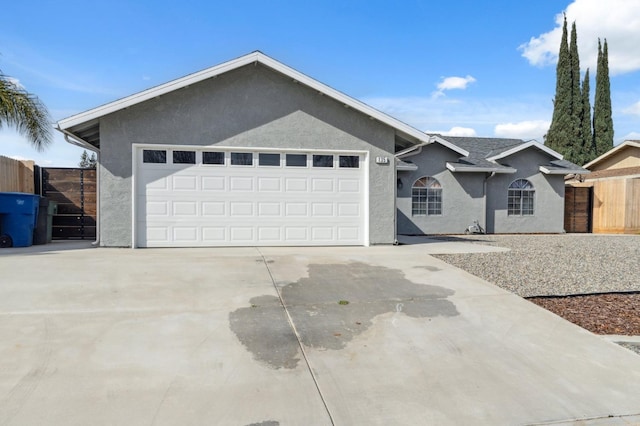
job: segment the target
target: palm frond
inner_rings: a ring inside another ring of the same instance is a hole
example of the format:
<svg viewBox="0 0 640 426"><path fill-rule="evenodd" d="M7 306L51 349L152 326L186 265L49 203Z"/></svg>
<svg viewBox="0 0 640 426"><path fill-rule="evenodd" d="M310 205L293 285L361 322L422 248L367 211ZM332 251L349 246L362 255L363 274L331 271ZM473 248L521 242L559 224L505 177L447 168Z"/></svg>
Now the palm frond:
<svg viewBox="0 0 640 426"><path fill-rule="evenodd" d="M51 144L52 137L52 129L51 120L46 106L35 96L29 93L17 85L8 77L0 73L0 129L5 125L13 127L21 134L25 136L36 150L42 151Z"/></svg>

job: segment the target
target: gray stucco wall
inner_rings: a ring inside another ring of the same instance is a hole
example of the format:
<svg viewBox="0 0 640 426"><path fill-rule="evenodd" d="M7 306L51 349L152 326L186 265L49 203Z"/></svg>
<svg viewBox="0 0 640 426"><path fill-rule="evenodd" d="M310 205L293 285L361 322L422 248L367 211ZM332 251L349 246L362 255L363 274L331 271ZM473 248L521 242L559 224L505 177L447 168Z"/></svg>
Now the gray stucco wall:
<svg viewBox="0 0 640 426"><path fill-rule="evenodd" d="M501 163L510 165L518 170L516 174L499 174L488 180L487 219L486 231L492 233L561 233L564 229L564 177L560 175L546 175L539 172L539 166L546 163L550 160L549 156L534 148L530 148L502 160ZM535 189L534 208L534 216L507 216L508 188L511 183L520 178L529 180Z"/></svg>
<svg viewBox="0 0 640 426"><path fill-rule="evenodd" d="M337 102L260 65L249 65L103 117L100 122L101 145L100 182L100 218L101 246L131 246L132 214L132 143L163 144L178 144L202 146L222 145L227 146L351 150L369 151L369 239L371 244L391 244L395 237L393 214L395 177L393 165L379 165L374 162L376 156L392 157L394 148L394 133L393 129Z"/></svg>
<svg viewBox="0 0 640 426"><path fill-rule="evenodd" d="M397 221L399 234L432 234L461 233L477 219L482 223L484 216L483 181L485 174L481 173L453 173L446 168L446 161L455 161L461 156L440 144L434 143L424 147L422 153L405 158L418 166L418 170L411 172L398 172L398 177L402 183L402 187L397 189ZM442 215L412 216L412 186L415 181L423 176L430 176L436 178L442 186Z"/></svg>

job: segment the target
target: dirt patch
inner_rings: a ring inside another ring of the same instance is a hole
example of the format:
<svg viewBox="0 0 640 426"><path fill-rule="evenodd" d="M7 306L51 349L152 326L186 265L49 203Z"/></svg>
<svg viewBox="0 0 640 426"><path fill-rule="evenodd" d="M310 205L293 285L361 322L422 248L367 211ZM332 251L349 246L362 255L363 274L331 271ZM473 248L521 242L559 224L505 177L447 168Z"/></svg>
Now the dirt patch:
<svg viewBox="0 0 640 426"><path fill-rule="evenodd" d="M560 297L533 297L526 299L560 316L569 321L594 333L599 334L640 335L640 293L612 293L608 294L583 295Z"/></svg>

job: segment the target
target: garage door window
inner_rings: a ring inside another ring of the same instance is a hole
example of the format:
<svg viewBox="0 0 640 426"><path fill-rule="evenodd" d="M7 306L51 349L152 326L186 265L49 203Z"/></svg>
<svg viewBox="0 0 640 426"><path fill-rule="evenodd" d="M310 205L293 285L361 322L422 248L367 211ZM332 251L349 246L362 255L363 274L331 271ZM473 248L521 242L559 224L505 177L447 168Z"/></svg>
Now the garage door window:
<svg viewBox="0 0 640 426"><path fill-rule="evenodd" d="M195 151L173 151L173 164L195 164L196 160L196 155Z"/></svg>
<svg viewBox="0 0 640 426"><path fill-rule="evenodd" d="M359 168L359 157L357 156L345 156L341 155L340 157L339 155L339 167L344 168Z"/></svg>
<svg viewBox="0 0 640 426"><path fill-rule="evenodd" d="M240 165L251 166L253 163L253 153L236 153L232 152L231 155L231 165Z"/></svg>
<svg viewBox="0 0 640 426"><path fill-rule="evenodd" d="M274 153L259 153L259 165L262 166L280 166L280 154Z"/></svg>
<svg viewBox="0 0 640 426"><path fill-rule="evenodd" d="M333 167L333 155L313 155L313 167Z"/></svg>
<svg viewBox="0 0 640 426"><path fill-rule="evenodd" d="M143 163L166 163L166 150L143 150Z"/></svg>
<svg viewBox="0 0 640 426"><path fill-rule="evenodd" d="M202 162L203 164L212 165L224 165L224 152L203 152L202 155Z"/></svg>
<svg viewBox="0 0 640 426"><path fill-rule="evenodd" d="M289 167L306 167L307 165L307 155L305 154L286 154L286 166Z"/></svg>

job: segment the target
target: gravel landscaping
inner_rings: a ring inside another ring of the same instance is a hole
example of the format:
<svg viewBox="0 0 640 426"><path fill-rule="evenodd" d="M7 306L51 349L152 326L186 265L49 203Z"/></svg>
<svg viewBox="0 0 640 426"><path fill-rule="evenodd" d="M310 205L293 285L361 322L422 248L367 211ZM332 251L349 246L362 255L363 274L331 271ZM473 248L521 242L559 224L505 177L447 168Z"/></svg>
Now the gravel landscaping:
<svg viewBox="0 0 640 426"><path fill-rule="evenodd" d="M434 255L444 261L471 273L523 297L542 296L559 296L600 293L640 291L640 236L629 235L563 234L561 235L486 235L433 237L437 239L455 240L509 248L509 252Z"/></svg>
<svg viewBox="0 0 640 426"><path fill-rule="evenodd" d="M640 335L640 236L626 235L565 234L561 235L488 235L433 237L439 239L468 242L510 248L509 252L433 255L444 261L519 295L560 316L586 329L598 334ZM627 348L640 353L640 344L623 344Z"/></svg>

